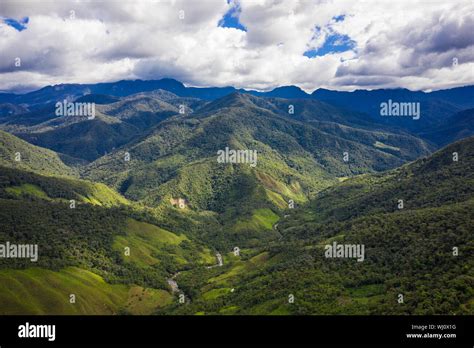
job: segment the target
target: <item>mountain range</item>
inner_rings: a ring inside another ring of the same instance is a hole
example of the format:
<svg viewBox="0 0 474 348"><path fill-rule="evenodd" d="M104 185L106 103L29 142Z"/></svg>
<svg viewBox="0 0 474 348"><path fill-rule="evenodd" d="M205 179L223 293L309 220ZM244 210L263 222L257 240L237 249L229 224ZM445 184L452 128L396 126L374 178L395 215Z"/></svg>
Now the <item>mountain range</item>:
<svg viewBox="0 0 474 348"><path fill-rule="evenodd" d="M40 251L39 261L0 259L0 314L472 314L474 310L473 238L470 229L473 208L474 86L425 93L399 89L345 92L317 90L309 94L294 86L279 87L269 92L238 90L232 87L190 88L173 79L151 81L121 81L112 83L56 85L24 94L0 94L0 242L37 243ZM324 246L333 243L365 245L365 261L325 258ZM380 104L388 101L420 104L420 118L380 116ZM58 116L56 104L64 102L94 104L95 115ZM218 152L231 149L246 154L256 152L255 164L228 159L226 164L218 161ZM74 306L67 301L72 290L79 292ZM406 301L401 305L396 300L401 293ZM179 294L186 296L184 303L179 301ZM23 292L22 302L16 295Z"/></svg>

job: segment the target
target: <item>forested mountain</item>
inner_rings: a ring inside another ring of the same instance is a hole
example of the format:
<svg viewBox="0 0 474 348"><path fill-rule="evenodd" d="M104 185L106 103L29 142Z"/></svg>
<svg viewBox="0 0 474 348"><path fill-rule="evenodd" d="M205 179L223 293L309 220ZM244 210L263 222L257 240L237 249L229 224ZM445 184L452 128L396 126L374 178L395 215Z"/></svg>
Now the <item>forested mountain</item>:
<svg viewBox="0 0 474 348"><path fill-rule="evenodd" d="M322 103L310 101L310 106L304 101L296 101L294 105L298 114L288 114L284 100L266 99L238 93L234 93L206 105L193 113L172 117L162 122L147 135L91 163L82 172L84 177L110 185L127 197L153 207L166 207L173 198L185 199L192 210L217 212L224 221L226 233L239 236L240 242L244 239L239 231L244 230L253 241L260 226L241 227L241 219L252 219L260 209L270 209L269 213L276 213L288 205L291 200L301 204L322 189L336 182L338 177L393 168L405 162L429 153L430 147L421 140L406 134L395 134L379 130L374 131L335 123L345 116L340 111ZM256 166L217 163L217 152L226 148L257 152ZM349 155L349 161L344 161L344 153ZM343 123L352 124L350 117ZM355 118L356 125L360 119ZM126 161L127 154L131 159Z"/></svg>
<svg viewBox="0 0 474 348"><path fill-rule="evenodd" d="M164 97L165 91L181 99L178 103L171 103L176 107L182 103L194 110L204 105L206 101L219 99L236 92L267 98L283 98L289 100L314 100L326 102L339 108L345 109L345 113L354 113L365 114L362 118L371 125L394 127L421 137L426 140L433 141L428 137L424 137L425 134L440 131L438 136L442 136L442 130L448 118L457 112L474 107L474 86L468 86L430 92L412 91L405 89L358 90L351 92L346 92L318 89L309 94L294 86L278 87L271 91L266 92L238 89L231 87L217 88L213 87L205 88L187 87L177 80L166 79L145 81L140 80L80 85L82 84L65 84L45 87L39 90L24 94L18 94L0 93L0 119L0 123L9 124L8 116L24 114L28 116L28 111L34 111L33 115L38 119L38 114L45 114L45 106L49 111L46 115L50 114L52 105L58 101L93 101L99 104L108 104L129 96L144 94L152 94L161 89L159 100L168 101ZM380 112L381 103L390 101L405 103L420 103L420 117L417 121L408 117L381 117ZM145 117L149 119L139 124L149 126L163 119L167 114L155 117L156 110L150 113L150 107L145 107L145 110L138 110L138 118ZM438 146L446 145L450 140L448 135L446 139L435 139ZM8 128L1 126L4 130L21 132L12 125ZM472 135L472 131L466 131L463 135L467 136ZM14 126L18 124L19 118L15 118ZM8 120L1 120L2 116Z"/></svg>
<svg viewBox="0 0 474 348"><path fill-rule="evenodd" d="M148 129L156 125L165 119L180 112L180 106L182 112L189 113L204 104L202 100L194 98L183 98L162 89L150 92L145 92L121 98L101 95L87 95L76 99L75 103L96 103L94 116L71 116L57 115L55 103L46 104L40 108L20 114L11 114L0 120L2 128L33 144L88 161L92 161L146 133Z"/></svg>
<svg viewBox="0 0 474 348"><path fill-rule="evenodd" d="M467 86L445 90L436 91L428 93L419 91L410 91L406 89L378 90L369 91L363 90L358 90L351 92L347 92L333 91L322 89L315 90L311 95L315 99L327 102L340 107L346 107L352 110L368 114L376 122L399 127L414 134L418 135L427 140L432 140L432 138L422 136L430 132L435 132L439 129L444 127L449 117L462 110L474 107L474 86ZM420 118L416 121L409 117L383 117L380 113L381 103L386 103L389 101L401 103L419 103L420 107ZM437 138L437 144L444 145L455 139L446 138L441 141ZM466 135L467 136L474 134L470 130Z"/></svg>
<svg viewBox="0 0 474 348"><path fill-rule="evenodd" d="M79 163L79 161L66 155L62 155L50 150L32 145L6 132L0 130L0 165L14 168L23 169L44 174L57 175L63 176L64 175L71 176L78 175L76 171L67 164L74 165Z"/></svg>
<svg viewBox="0 0 474 348"><path fill-rule="evenodd" d="M449 117L442 122L436 130L435 130L419 134L423 137L439 145L445 145L457 140L468 137L474 133L474 125L472 121L474 118L474 109L466 109L455 114Z"/></svg>
<svg viewBox="0 0 474 348"><path fill-rule="evenodd" d="M244 91L233 88L192 88L170 78L156 81L121 81L113 83L50 86L24 95L0 94L0 242L39 244L39 261L0 259L0 313L117 314L473 314L474 281L472 247L474 144L470 95L472 87L430 93L395 90L340 92L318 90L311 95L294 86L279 87L269 92ZM422 117L418 120L379 117L379 103L388 99L421 103ZM335 242L365 246L364 260L325 258L325 246ZM94 116L57 114L57 101L71 103L94 103ZM78 306L69 305L68 296L78 288ZM230 150L242 151L242 161L228 155ZM23 292L25 300L19 301L15 293ZM178 294L185 295L185 302L179 302ZM405 302L396 302L401 293Z"/></svg>
<svg viewBox="0 0 474 348"><path fill-rule="evenodd" d="M473 195L474 187L474 137L447 147L432 156L383 174L362 175L345 181L320 193L309 205L300 209L289 210L277 227L282 238L264 249L248 250L220 271L183 272L178 279L182 287L194 296L192 305L185 307L176 306L174 313L297 314L469 314L474 310L474 266L472 228L474 205ZM325 246L334 244L365 245L364 261L348 258L331 259L325 256ZM453 153L458 153L458 160L453 160ZM404 206L399 206L399 199L404 199Z"/></svg>

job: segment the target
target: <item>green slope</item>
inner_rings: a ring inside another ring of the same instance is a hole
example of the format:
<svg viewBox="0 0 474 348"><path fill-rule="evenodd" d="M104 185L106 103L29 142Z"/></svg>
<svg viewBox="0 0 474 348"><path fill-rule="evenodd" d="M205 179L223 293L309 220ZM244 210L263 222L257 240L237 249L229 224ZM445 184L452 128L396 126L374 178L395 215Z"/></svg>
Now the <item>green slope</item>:
<svg viewBox="0 0 474 348"><path fill-rule="evenodd" d="M126 301L128 290L124 285L109 285L100 277L88 271L78 268L71 267L58 272L37 268L32 268L24 270L0 270L0 314L108 314L117 313L119 307ZM70 294L76 294L76 303L70 304Z"/></svg>
<svg viewBox="0 0 474 348"><path fill-rule="evenodd" d="M32 145L10 134L0 130L0 165L8 167L26 170L40 173L46 175L75 176L77 175L76 171L64 163L72 163L74 160L64 155L59 154L53 151Z"/></svg>
<svg viewBox="0 0 474 348"><path fill-rule="evenodd" d="M118 236L114 238L113 249L123 253L125 247L130 248L130 256L123 256L124 261L133 263L142 267L147 267L157 265L164 267L169 270L175 270L187 264L192 263L196 265L207 263L214 263L214 258L209 254L209 250L199 249L191 245L190 241L185 235L178 235L151 224L129 219L126 226L126 234L123 236Z"/></svg>
<svg viewBox="0 0 474 348"><path fill-rule="evenodd" d="M426 207L436 207L448 203L461 202L472 197L472 189L474 185L474 165L472 158L474 151L474 142L472 137L453 144L435 153L431 156L401 167L387 173L375 175L362 175L343 182L320 193L317 198L312 204L312 212L315 220L344 220L348 218L379 212L393 212L398 210L398 200L403 200L404 207L408 209L416 209ZM458 155L458 161L453 161L454 153Z"/></svg>
<svg viewBox="0 0 474 348"><path fill-rule="evenodd" d="M119 194L105 185L100 183L95 183L83 180L68 178L62 178L52 177L10 168L0 167L0 197L7 198L31 198L35 197L53 201L61 201L68 204L70 200L75 200L79 203L88 203L96 205L110 206L125 205L130 204L127 200Z"/></svg>
<svg viewBox="0 0 474 348"><path fill-rule="evenodd" d="M139 130L133 125L104 117L98 116L92 120L84 120L70 124L66 124L60 127L45 127L41 126L39 130L35 132L16 132L18 136L36 145L51 149L75 157L80 158L86 161L91 161L105 154L115 148L125 144L138 135Z"/></svg>
<svg viewBox="0 0 474 348"><path fill-rule="evenodd" d="M100 102L95 105L95 118L91 119L81 116L56 116L54 104L45 105L42 109L2 118L0 124L1 129L8 131L33 144L66 154L87 161L92 161L135 139L140 138L151 128L167 118L179 113L181 106L185 113L191 113L195 107L199 107L203 102L194 98L181 98L169 92L159 90L150 92L136 94L118 99L103 95L95 95L80 97L77 102Z"/></svg>
<svg viewBox="0 0 474 348"><path fill-rule="evenodd" d="M89 271L74 267L69 267L57 272L39 268L31 268L23 270L0 270L0 315L95 315L128 313L133 314L150 314L158 308L170 304L172 300L171 295L166 291L119 284L112 285L105 282L103 278ZM75 295L75 303L71 303L71 294Z"/></svg>

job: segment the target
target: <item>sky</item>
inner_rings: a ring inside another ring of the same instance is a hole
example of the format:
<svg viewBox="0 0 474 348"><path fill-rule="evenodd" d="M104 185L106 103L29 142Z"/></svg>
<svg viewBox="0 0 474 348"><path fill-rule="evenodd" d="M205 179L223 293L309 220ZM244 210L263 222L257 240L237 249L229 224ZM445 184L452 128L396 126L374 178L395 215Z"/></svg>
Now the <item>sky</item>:
<svg viewBox="0 0 474 348"><path fill-rule="evenodd" d="M109 82L125 79L147 79L174 78L189 86L232 86L245 89L270 90L278 86L295 85L308 92L321 88L337 90L400 88L429 91L474 84L474 0L449 1L377 0L356 1L268 0L73 0L0 0L0 91L25 91L56 84Z"/></svg>

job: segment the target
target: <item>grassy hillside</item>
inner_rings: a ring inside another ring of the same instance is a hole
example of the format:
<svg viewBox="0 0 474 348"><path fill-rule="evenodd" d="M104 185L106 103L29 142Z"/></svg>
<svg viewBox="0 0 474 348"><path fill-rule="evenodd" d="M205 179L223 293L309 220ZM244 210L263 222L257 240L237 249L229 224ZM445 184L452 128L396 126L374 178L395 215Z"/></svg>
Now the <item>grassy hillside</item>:
<svg viewBox="0 0 474 348"><path fill-rule="evenodd" d="M39 268L31 268L23 270L0 270L0 277L1 281L0 290L1 314L101 314L106 313L110 314L117 313L120 305L126 301L128 291L127 286L107 284L101 277L91 272L79 268L71 267L57 272ZM70 304L70 294L76 294L76 304Z"/></svg>
<svg viewBox="0 0 474 348"><path fill-rule="evenodd" d="M103 278L89 271L75 267L69 267L57 272L39 268L29 268L24 270L0 269L0 315L30 314L35 315L43 314L52 315L75 315L80 314L95 315L128 313L133 314L150 314L158 308L170 304L173 297L166 291L127 285L111 284L106 283ZM70 302L71 294L75 295L75 303Z"/></svg>
<svg viewBox="0 0 474 348"><path fill-rule="evenodd" d="M126 226L126 235L114 237L113 249L122 252L126 246L131 249L130 256L122 256L125 262L129 262L144 267L159 265L173 271L183 267L188 263L192 263L196 265L208 263L212 265L215 261L209 250L195 248L187 237L183 235L178 235L151 224L129 219Z"/></svg>
<svg viewBox="0 0 474 348"><path fill-rule="evenodd" d="M75 200L79 203L88 203L96 205L111 206L124 205L129 204L127 200L119 194L105 185L100 183L95 183L88 181L76 179L51 177L24 171L0 166L0 197L5 198L24 199L22 198L31 199L38 198L53 201L67 203L71 200Z"/></svg>
<svg viewBox="0 0 474 348"><path fill-rule="evenodd" d="M10 134L0 130L0 165L8 167L26 170L40 173L46 175L72 176L77 175L76 171L65 164L73 162L73 160L64 155L61 155L53 151L32 145Z"/></svg>

